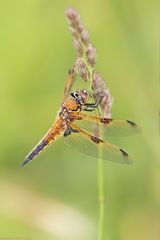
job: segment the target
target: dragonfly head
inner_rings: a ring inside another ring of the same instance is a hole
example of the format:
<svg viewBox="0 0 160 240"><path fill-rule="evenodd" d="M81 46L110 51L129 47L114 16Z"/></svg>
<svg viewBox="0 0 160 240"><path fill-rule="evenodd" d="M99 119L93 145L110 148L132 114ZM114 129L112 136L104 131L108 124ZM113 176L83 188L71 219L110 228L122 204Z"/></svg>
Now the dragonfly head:
<svg viewBox="0 0 160 240"><path fill-rule="evenodd" d="M89 97L89 92L86 92L88 91L84 89L82 90L78 90L72 93L71 94L71 95L76 101L79 105L84 105L87 101Z"/></svg>

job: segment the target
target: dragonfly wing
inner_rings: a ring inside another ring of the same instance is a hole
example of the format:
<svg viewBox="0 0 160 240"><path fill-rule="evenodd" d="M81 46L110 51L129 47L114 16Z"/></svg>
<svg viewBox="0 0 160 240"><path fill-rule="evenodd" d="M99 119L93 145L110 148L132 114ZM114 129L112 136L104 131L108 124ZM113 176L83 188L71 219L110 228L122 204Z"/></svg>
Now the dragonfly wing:
<svg viewBox="0 0 160 240"><path fill-rule="evenodd" d="M141 127L139 126L135 123L129 120L119 120L107 118L103 118L96 116L90 115L82 112L78 113L72 113L80 124L84 125L84 128L89 129L95 129L99 126L103 130L104 136L127 136L137 134L141 132ZM80 123L83 122L85 123ZM84 121L81 121L82 120Z"/></svg>
<svg viewBox="0 0 160 240"><path fill-rule="evenodd" d="M138 125L131 121L127 120L116 120L112 119L106 123L102 123L102 130L104 134L104 136L128 136L140 133L141 131L141 127L138 126Z"/></svg>
<svg viewBox="0 0 160 240"><path fill-rule="evenodd" d="M75 132L65 137L65 142L69 145L73 147L73 149L75 149L90 156L95 158L99 158L99 156L101 156L100 158L114 162L119 163L127 164L131 164L132 162L132 160L126 152L118 147L108 142L102 140L85 132L78 127L78 129L75 129L79 132Z"/></svg>
<svg viewBox="0 0 160 240"><path fill-rule="evenodd" d="M121 120L112 120L109 122L104 124L97 121L97 123L89 121L84 121L86 120L80 121L82 120L77 120L76 123L76 125L80 126L81 128L85 129L90 132L98 132L99 128L102 132L104 140L105 139L107 139L107 136L120 137L122 137L134 135L139 133L142 131L140 127L137 124L133 125L134 123L131 124L131 121Z"/></svg>

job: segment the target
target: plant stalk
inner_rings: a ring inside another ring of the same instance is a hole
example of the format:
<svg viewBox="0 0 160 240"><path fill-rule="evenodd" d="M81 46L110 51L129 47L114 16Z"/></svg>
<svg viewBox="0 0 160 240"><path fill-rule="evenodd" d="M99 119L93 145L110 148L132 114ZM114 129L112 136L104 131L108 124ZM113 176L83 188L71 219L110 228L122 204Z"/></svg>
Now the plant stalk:
<svg viewBox="0 0 160 240"><path fill-rule="evenodd" d="M103 240L104 238L104 209L105 211L104 206L105 208L104 203L104 169L101 149L99 149L99 156L97 162L97 169L98 185L98 190L99 206L99 218L98 223L99 229L98 236L98 240Z"/></svg>

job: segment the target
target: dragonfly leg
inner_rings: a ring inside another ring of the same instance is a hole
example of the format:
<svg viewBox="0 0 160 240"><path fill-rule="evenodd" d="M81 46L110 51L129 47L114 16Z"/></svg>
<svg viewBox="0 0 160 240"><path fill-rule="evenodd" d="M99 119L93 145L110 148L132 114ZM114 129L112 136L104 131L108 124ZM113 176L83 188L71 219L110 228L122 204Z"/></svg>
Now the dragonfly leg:
<svg viewBox="0 0 160 240"><path fill-rule="evenodd" d="M98 99L97 99L95 103L87 103L82 106L82 110L87 111L94 111L96 109L100 102L101 98L100 98Z"/></svg>
<svg viewBox="0 0 160 240"><path fill-rule="evenodd" d="M82 110L87 111L94 111L96 108L98 106L93 103L86 103L82 108Z"/></svg>
<svg viewBox="0 0 160 240"><path fill-rule="evenodd" d="M87 103L82 106L82 110L87 111L94 111L98 106L103 96L99 96L96 100L95 103Z"/></svg>
<svg viewBox="0 0 160 240"><path fill-rule="evenodd" d="M78 133L79 131L70 127L67 127L67 128L64 133L64 137L66 137L70 135L72 133Z"/></svg>
<svg viewBox="0 0 160 240"><path fill-rule="evenodd" d="M75 77L75 73L74 69L72 69L68 71L68 74L64 90L64 96L63 103L65 101L73 84Z"/></svg>

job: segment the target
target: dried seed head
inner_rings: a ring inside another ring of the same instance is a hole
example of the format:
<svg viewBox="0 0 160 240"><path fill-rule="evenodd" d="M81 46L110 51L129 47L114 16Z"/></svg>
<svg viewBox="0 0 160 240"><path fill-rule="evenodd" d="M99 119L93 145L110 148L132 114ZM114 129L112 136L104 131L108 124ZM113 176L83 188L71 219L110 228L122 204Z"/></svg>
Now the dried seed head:
<svg viewBox="0 0 160 240"><path fill-rule="evenodd" d="M111 111L113 100L111 97L109 89L108 88L104 91L104 95L101 100L100 105L105 117L110 118L111 116Z"/></svg>
<svg viewBox="0 0 160 240"><path fill-rule="evenodd" d="M95 72L93 73L92 86L92 87L94 98L97 98L95 99L102 97L104 95L105 83L100 74Z"/></svg>
<svg viewBox="0 0 160 240"><path fill-rule="evenodd" d="M77 38L78 37L78 33L77 32L73 27L69 26L69 30L71 34L74 38Z"/></svg>
<svg viewBox="0 0 160 240"><path fill-rule="evenodd" d="M100 99L100 106L103 113L105 117L111 117L111 114L112 100L109 90L106 86L105 81L104 81L99 73L94 72L93 76L92 87L93 92L93 96L95 100Z"/></svg>
<svg viewBox="0 0 160 240"><path fill-rule="evenodd" d="M73 44L79 55L82 55L82 46L80 42L75 38L73 40Z"/></svg>
<svg viewBox="0 0 160 240"><path fill-rule="evenodd" d="M93 44L89 44L89 45L86 50L86 56L89 64L93 67L95 65L96 61L96 49L91 45Z"/></svg>
<svg viewBox="0 0 160 240"><path fill-rule="evenodd" d="M102 81L102 78L100 74L96 72L93 73L92 87L93 90L97 89Z"/></svg>
<svg viewBox="0 0 160 240"><path fill-rule="evenodd" d="M106 86L105 81L104 81L99 73L94 72L94 66L96 62L96 50L91 43L88 31L85 28L81 20L79 13L73 8L69 8L66 12L66 14L69 24L70 31L73 37L73 43L75 48L78 53L78 57L75 63L74 69L76 73L86 81L88 81L92 79L92 86L93 96L96 101L100 99L100 107L102 112L104 116L108 117L112 117L111 116L112 98L108 89Z"/></svg>
<svg viewBox="0 0 160 240"><path fill-rule="evenodd" d="M83 31L84 27L82 23L80 21L77 27L77 31L80 33Z"/></svg>
<svg viewBox="0 0 160 240"><path fill-rule="evenodd" d="M81 27L79 27L81 24L81 22L79 13L73 8L69 8L66 12L66 15L69 22L70 27L74 29L76 31Z"/></svg>
<svg viewBox="0 0 160 240"><path fill-rule="evenodd" d="M80 16L78 12L73 8L69 8L66 12L66 15L69 22L69 26L71 34L72 34L73 38L74 45L79 54L82 55L82 52L85 50L82 47L83 44L87 46L87 45L89 42L89 35L87 31L86 31L80 18Z"/></svg>
<svg viewBox="0 0 160 240"><path fill-rule="evenodd" d="M68 19L72 22L76 20L78 15L78 13L75 9L71 7L72 8L68 8L66 12L66 15Z"/></svg>
<svg viewBox="0 0 160 240"><path fill-rule="evenodd" d="M80 36L83 43L87 46L89 44L90 40L89 34L87 30L83 29Z"/></svg>
<svg viewBox="0 0 160 240"><path fill-rule="evenodd" d="M86 65L83 59L82 58L78 58L75 63L75 72L79 75L86 81L88 80L88 70Z"/></svg>

